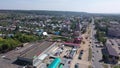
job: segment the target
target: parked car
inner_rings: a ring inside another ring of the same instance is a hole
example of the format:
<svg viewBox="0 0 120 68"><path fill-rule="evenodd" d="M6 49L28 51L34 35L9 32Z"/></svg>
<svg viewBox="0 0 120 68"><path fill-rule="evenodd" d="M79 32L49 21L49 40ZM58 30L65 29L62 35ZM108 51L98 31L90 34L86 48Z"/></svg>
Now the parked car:
<svg viewBox="0 0 120 68"><path fill-rule="evenodd" d="M82 55L81 53L78 57L78 59L81 59Z"/></svg>
<svg viewBox="0 0 120 68"><path fill-rule="evenodd" d="M81 49L80 54L83 54L83 50L82 51Z"/></svg>
<svg viewBox="0 0 120 68"><path fill-rule="evenodd" d="M72 61L68 61L68 64L72 63L70 62Z"/></svg>
<svg viewBox="0 0 120 68"><path fill-rule="evenodd" d="M79 63L76 63L75 66L75 68L79 68Z"/></svg>
<svg viewBox="0 0 120 68"><path fill-rule="evenodd" d="M78 58L79 59L81 59L83 52L83 50L81 50L79 55Z"/></svg>

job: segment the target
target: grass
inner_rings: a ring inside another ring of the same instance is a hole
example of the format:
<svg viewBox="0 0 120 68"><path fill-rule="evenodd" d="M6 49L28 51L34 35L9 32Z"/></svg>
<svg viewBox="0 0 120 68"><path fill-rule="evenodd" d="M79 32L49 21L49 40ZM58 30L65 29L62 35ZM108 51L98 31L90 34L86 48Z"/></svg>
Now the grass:
<svg viewBox="0 0 120 68"><path fill-rule="evenodd" d="M89 62L92 58L92 50L93 49L89 48L89 53L88 60Z"/></svg>
<svg viewBox="0 0 120 68"><path fill-rule="evenodd" d="M120 68L120 65L114 65L110 68Z"/></svg>
<svg viewBox="0 0 120 68"><path fill-rule="evenodd" d="M103 65L104 68L108 68L108 65L104 64Z"/></svg>
<svg viewBox="0 0 120 68"><path fill-rule="evenodd" d="M91 64L90 66L89 64L88 68L92 68Z"/></svg>

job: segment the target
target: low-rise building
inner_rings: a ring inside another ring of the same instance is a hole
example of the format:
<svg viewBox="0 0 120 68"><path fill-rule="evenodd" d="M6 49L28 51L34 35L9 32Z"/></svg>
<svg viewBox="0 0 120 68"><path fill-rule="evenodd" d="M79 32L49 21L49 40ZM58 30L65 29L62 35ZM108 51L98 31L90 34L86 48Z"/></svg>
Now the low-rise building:
<svg viewBox="0 0 120 68"><path fill-rule="evenodd" d="M41 54L48 49L50 48L48 47L52 47L50 46L54 43L52 42L45 41L45 42L33 44L34 45L29 45L32 46L20 52L20 56L18 56L18 60L16 61L21 61L25 62L30 65L37 66L40 62L41 64L41 62L43 59L44 58L48 55L44 54Z"/></svg>
<svg viewBox="0 0 120 68"><path fill-rule="evenodd" d="M108 28L108 33L107 31L108 36L113 37L115 37L120 38L120 27L115 27L117 28L110 27L112 28Z"/></svg>
<svg viewBox="0 0 120 68"><path fill-rule="evenodd" d="M120 24L118 22L112 21L111 21L108 26L109 26L108 29L107 34L109 35L107 36L114 37L120 38Z"/></svg>
<svg viewBox="0 0 120 68"><path fill-rule="evenodd" d="M111 42L109 41L111 40L107 40L106 45L106 46L103 50L102 48L103 58L105 62L110 64L114 64L118 63L119 58L119 54L117 52L112 46L113 46Z"/></svg>

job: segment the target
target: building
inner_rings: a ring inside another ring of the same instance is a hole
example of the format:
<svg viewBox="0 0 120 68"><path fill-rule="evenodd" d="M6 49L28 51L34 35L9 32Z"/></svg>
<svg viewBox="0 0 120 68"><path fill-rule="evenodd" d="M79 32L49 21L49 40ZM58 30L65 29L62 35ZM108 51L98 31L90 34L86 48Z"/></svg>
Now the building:
<svg viewBox="0 0 120 68"><path fill-rule="evenodd" d="M33 65L33 66L37 66L42 60L43 59L48 56L46 55L48 54L41 54L44 52L48 49L54 45L54 43L52 42L44 41L46 42L36 43L29 46L32 46L26 49L19 53L22 55L18 56L17 60L20 61L26 62L26 64ZM48 52L48 51L47 50L47 52Z"/></svg>
<svg viewBox="0 0 120 68"><path fill-rule="evenodd" d="M73 43L80 44L82 40L82 38L81 37L77 37L76 39L75 37Z"/></svg>
<svg viewBox="0 0 120 68"><path fill-rule="evenodd" d="M73 35L74 39L73 43L78 44L80 44L82 40L81 33L81 28L80 23L76 23L76 27L75 27Z"/></svg>
<svg viewBox="0 0 120 68"><path fill-rule="evenodd" d="M81 31L81 24L80 23L76 23L75 27L76 25L75 30L76 31Z"/></svg>
<svg viewBox="0 0 120 68"><path fill-rule="evenodd" d="M59 65L60 67L61 59L59 58L55 58L48 67L49 68L60 68Z"/></svg>
<svg viewBox="0 0 120 68"><path fill-rule="evenodd" d="M118 63L119 58L119 54L117 52L112 46L111 42L108 40L107 39L106 46L103 50L102 48L103 58L105 62L110 64L114 64Z"/></svg>
<svg viewBox="0 0 120 68"><path fill-rule="evenodd" d="M109 24L111 26L115 25L119 25L119 22L115 21L110 21Z"/></svg>
<svg viewBox="0 0 120 68"><path fill-rule="evenodd" d="M113 37L115 37L120 38L120 24L117 22L111 21L109 24L108 31L107 32L108 36Z"/></svg>
<svg viewBox="0 0 120 68"><path fill-rule="evenodd" d="M120 38L120 27L117 27L113 28L115 27L111 27L109 28L108 29L108 34L107 32L108 36L112 37L115 37Z"/></svg>
<svg viewBox="0 0 120 68"><path fill-rule="evenodd" d="M73 32L74 37L76 37L80 36L80 31L74 31L74 34Z"/></svg>
<svg viewBox="0 0 120 68"><path fill-rule="evenodd" d="M76 23L76 25L74 26L76 26L74 30L73 37L74 37L73 41L69 42L64 42L63 44L68 46L77 47L79 48L80 46L80 44L82 40L81 34L81 30L80 23Z"/></svg>

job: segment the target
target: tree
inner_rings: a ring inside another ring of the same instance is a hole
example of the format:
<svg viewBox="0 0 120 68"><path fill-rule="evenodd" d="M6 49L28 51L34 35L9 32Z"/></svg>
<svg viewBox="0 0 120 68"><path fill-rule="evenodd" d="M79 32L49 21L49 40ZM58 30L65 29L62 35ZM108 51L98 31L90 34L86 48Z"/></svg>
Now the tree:
<svg viewBox="0 0 120 68"><path fill-rule="evenodd" d="M105 32L101 32L100 30L97 30L96 35L97 40L103 43L104 45L106 43Z"/></svg>

